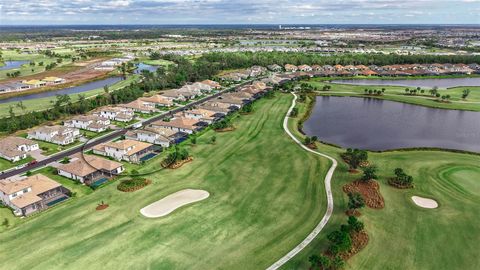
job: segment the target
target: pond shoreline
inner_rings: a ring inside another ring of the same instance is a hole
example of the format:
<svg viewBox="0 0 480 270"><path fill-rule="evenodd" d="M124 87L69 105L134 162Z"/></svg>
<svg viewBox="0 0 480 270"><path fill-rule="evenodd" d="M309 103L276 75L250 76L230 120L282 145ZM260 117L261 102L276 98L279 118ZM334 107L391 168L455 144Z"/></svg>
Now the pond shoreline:
<svg viewBox="0 0 480 270"><path fill-rule="evenodd" d="M335 139L336 136L330 133L323 134L318 127L316 130L314 124L305 130L303 126L298 125L299 132L307 136L317 136L320 143L339 148L358 148L365 149L371 152L378 153L382 153L400 151L441 151L466 154L480 156L480 150L475 149L478 145L474 143L470 144L469 141L474 140L478 133L474 130L475 124L467 130L459 129L453 129L453 138L439 132L440 136L435 136L435 130L449 129L449 127L437 126L433 125L433 129L431 132L429 127L424 125L424 124L420 118L420 123L423 123L419 128L422 135L420 138L418 134L406 132L410 137L407 136L398 138L398 141L394 140L395 143L400 144L399 146L388 146L390 135L386 135L387 139L382 140L382 134L375 134L375 136L379 136L380 140L374 139L380 142L379 143L371 142L366 142L367 146L355 146L360 142L356 141L352 146L345 145L345 143L352 145L351 143L347 143L349 139L345 133L340 133L342 138ZM432 145L422 146L421 145L424 139L425 133L433 132ZM435 108L430 108L423 106L407 104L410 106L416 106L427 110L420 111L420 113L427 114L435 114ZM452 121L454 119L459 115L456 114L448 115L448 110L438 117L446 117L446 122L448 125L448 120ZM474 114L480 114L479 112L468 112L472 114L465 116L462 113L461 116L465 118L464 121L456 124L460 125L464 122L470 123L469 118L477 116ZM307 111L312 111L312 115L315 114L314 108L316 103L307 103ZM341 96L335 98L352 98L365 100L365 97L351 96ZM394 104L401 104L404 102L401 102L378 99L381 102L390 102ZM300 122L311 120L312 121L318 121L320 118L312 120L311 116ZM339 119L335 118L336 124L344 122L345 119ZM386 134L392 131L388 127L384 130ZM455 130L463 130L464 135L455 132ZM416 144L418 145L406 146L400 146L402 144ZM315 99L319 97L329 97L324 95L316 95ZM334 141L327 139L328 137L332 137ZM382 148L386 147L386 149L374 149L379 147ZM374 104L371 106L377 106L380 104ZM363 138L366 135L358 135ZM323 125L331 126L328 123ZM460 113L462 112L457 110L456 112ZM457 137L461 138L458 140L455 138ZM337 128L337 130L341 130L341 128ZM443 142L444 146L440 146ZM365 142L360 143L365 145ZM318 111L316 115L320 114ZM381 146L383 142L385 145ZM326 122L331 121L331 119ZM343 141L343 143L338 142Z"/></svg>

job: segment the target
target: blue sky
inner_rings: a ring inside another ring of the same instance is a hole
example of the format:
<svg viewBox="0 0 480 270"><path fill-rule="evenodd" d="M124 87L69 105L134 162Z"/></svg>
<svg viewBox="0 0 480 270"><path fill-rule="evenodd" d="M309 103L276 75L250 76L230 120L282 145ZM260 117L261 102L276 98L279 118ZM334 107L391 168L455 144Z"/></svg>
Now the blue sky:
<svg viewBox="0 0 480 270"><path fill-rule="evenodd" d="M0 0L0 25L25 24L165 24L284 24L292 23L305 24L365 23L384 24L480 24L480 0L332 0L191 0L58 0L54 1L44 0Z"/></svg>

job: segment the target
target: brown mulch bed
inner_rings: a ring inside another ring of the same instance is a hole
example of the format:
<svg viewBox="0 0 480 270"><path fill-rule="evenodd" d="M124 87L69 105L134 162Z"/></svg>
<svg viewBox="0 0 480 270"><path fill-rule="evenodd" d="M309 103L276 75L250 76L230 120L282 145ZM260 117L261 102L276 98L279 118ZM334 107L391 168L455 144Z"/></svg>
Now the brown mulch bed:
<svg viewBox="0 0 480 270"><path fill-rule="evenodd" d="M107 204L99 204L96 208L97 211L100 211L105 209L109 207L109 205Z"/></svg>
<svg viewBox="0 0 480 270"><path fill-rule="evenodd" d="M186 163L193 161L193 157L188 157L187 159L179 161L177 161L174 163L168 166L168 168L172 169L176 169L181 167L182 166Z"/></svg>
<svg viewBox="0 0 480 270"><path fill-rule="evenodd" d="M236 129L233 127L226 127L228 128L220 129L215 129L216 132L226 132L233 131Z"/></svg>
<svg viewBox="0 0 480 270"><path fill-rule="evenodd" d="M359 252L367 245L369 241L369 237L366 231L362 230L364 231L357 232L353 232L351 235L352 241L352 247L350 251L342 253L340 256L345 260L347 260Z"/></svg>
<svg viewBox="0 0 480 270"><path fill-rule="evenodd" d="M374 209L381 209L385 207L384 199L380 192L380 187L377 181L373 180L370 180L366 182L358 180L354 181L354 182L347 184L343 186L343 191L348 194L349 193L356 193L354 192L360 193L363 197L367 206Z"/></svg>
<svg viewBox="0 0 480 270"><path fill-rule="evenodd" d="M412 185L407 185L407 186L396 183L395 182L393 178L392 178L388 180L388 183L389 185L399 189L409 189L414 188L414 187L413 183Z"/></svg>
<svg viewBox="0 0 480 270"><path fill-rule="evenodd" d="M144 179L143 183L140 185L135 186L131 187L122 187L120 182L120 184L117 187L118 190L124 192L133 192L141 189L152 183L152 181L147 179Z"/></svg>
<svg viewBox="0 0 480 270"><path fill-rule="evenodd" d="M345 214L348 216L353 216L357 217L361 216L361 212L355 209L350 209L346 211L345 210Z"/></svg>
<svg viewBox="0 0 480 270"><path fill-rule="evenodd" d="M317 149L317 145L315 143L311 143L305 146L307 146L307 147L314 150Z"/></svg>

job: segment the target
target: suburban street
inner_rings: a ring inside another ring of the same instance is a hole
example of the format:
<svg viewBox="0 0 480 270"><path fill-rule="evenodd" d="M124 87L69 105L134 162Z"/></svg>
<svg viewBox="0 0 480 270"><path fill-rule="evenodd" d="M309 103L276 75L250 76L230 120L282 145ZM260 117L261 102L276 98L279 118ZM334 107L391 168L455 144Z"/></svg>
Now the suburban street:
<svg viewBox="0 0 480 270"><path fill-rule="evenodd" d="M90 148L99 144L105 143L123 135L130 129L134 129L135 123L124 128L112 132L102 137L95 138L83 144L52 155L45 159L25 167L5 172L1 174L0 179L5 179L17 175L25 173L29 171L37 169L64 158L75 154ZM184 110L191 108L209 100L213 99L227 92L237 89L250 83L255 80L250 80L228 88L211 95L192 102L188 104L165 112L159 115L141 121L142 127L146 126L156 121Z"/></svg>

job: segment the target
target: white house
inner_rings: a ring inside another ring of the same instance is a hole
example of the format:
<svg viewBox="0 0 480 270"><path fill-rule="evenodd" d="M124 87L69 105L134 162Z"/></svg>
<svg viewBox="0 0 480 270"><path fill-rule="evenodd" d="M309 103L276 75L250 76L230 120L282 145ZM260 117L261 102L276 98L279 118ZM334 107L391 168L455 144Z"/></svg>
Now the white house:
<svg viewBox="0 0 480 270"><path fill-rule="evenodd" d="M161 120L153 122L151 125L153 127L158 127L172 130L176 132L181 132L189 134L191 134L196 131L202 128L200 127L202 126L196 125L200 122L199 120L182 117L178 117L174 118L169 121L165 121Z"/></svg>
<svg viewBox="0 0 480 270"><path fill-rule="evenodd" d="M134 112L131 108L121 107L106 106L96 110L93 114L98 116L112 120L123 122L128 122L132 121L134 116Z"/></svg>
<svg viewBox="0 0 480 270"><path fill-rule="evenodd" d="M160 95L153 95L155 96L147 97L143 97L138 100L142 101L144 106L153 108L160 107L168 107L173 106L173 101L164 97Z"/></svg>
<svg viewBox="0 0 480 270"><path fill-rule="evenodd" d="M56 144L63 145L67 145L73 143L80 135L79 129L56 125L54 126L43 126L32 130L28 132L27 139L33 139L50 142Z"/></svg>
<svg viewBox="0 0 480 270"><path fill-rule="evenodd" d="M110 123L110 119L101 117L97 115L79 115L81 116L76 116L64 122L64 126L75 128L87 130L95 132L101 132L106 131L109 127Z"/></svg>
<svg viewBox="0 0 480 270"><path fill-rule="evenodd" d="M139 163L145 155L150 154L153 150L153 144L127 139L120 141L107 143L98 145L93 147L93 153L106 156L111 157L117 160L123 160L134 163Z"/></svg>
<svg viewBox="0 0 480 270"><path fill-rule="evenodd" d="M7 137L0 140L0 157L10 161L15 162L26 158L28 152L34 151L39 149L38 143L28 139L17 137Z"/></svg>
<svg viewBox="0 0 480 270"><path fill-rule="evenodd" d="M153 144L159 145L163 147L169 147L171 142L174 141L178 132L176 132L170 129L155 127L147 127L144 129L131 130L126 133L125 138Z"/></svg>

